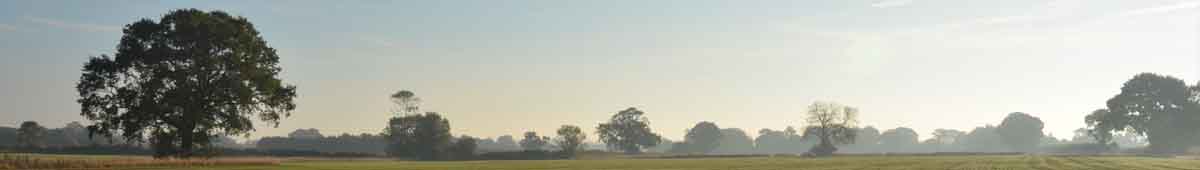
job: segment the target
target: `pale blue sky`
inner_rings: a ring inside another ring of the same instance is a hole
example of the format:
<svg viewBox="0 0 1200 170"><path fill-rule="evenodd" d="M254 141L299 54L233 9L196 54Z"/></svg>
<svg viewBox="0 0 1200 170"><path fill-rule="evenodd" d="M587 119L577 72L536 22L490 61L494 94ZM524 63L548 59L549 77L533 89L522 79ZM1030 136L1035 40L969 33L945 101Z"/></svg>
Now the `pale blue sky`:
<svg viewBox="0 0 1200 170"><path fill-rule="evenodd" d="M28 119L55 127L80 119L73 87L88 56L111 53L120 35L120 27L141 18L156 18L172 8L220 9L249 18L281 56L285 80L299 87L298 109L277 128L261 127L253 136L283 135L297 128L320 128L325 134L379 132L389 115L388 94L401 89L413 90L426 100L425 109L442 113L452 120L453 133L487 137L533 130L549 134L559 125L570 124L591 128L617 111L634 105L647 112L654 128L669 138L680 139L685 129L699 121L716 121L719 126L743 128L753 136L758 129L800 126L804 107L818 99L860 107L862 123L884 129L906 126L918 130L924 139L935 128L969 129L986 124L996 124L1009 112L1028 112L1045 120L1048 133L1068 138L1071 130L1082 127L1082 117L1116 93L1122 82L1139 72L1153 72L1176 76L1194 84L1198 79L1197 40L1200 0L1148 0L1142 1L1094 0L840 0L764 1L690 0L669 1L259 1L0 1L0 80L0 125L12 126Z"/></svg>

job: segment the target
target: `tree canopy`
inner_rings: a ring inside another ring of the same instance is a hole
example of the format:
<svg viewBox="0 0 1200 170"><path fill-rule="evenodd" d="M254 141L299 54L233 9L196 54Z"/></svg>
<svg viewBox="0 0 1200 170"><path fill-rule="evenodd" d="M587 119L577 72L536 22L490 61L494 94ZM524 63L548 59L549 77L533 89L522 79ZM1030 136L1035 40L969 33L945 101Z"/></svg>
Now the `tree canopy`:
<svg viewBox="0 0 1200 170"><path fill-rule="evenodd" d="M560 148L563 153L569 156L575 156L578 152L583 150L583 142L587 139L586 134L583 133L582 129L577 126L569 125L563 125L556 131L558 136L556 143Z"/></svg>
<svg viewBox="0 0 1200 170"><path fill-rule="evenodd" d="M648 119L643 116L644 112L632 107L621 111L611 117L609 121L601 124L597 126L597 132L600 140L606 144L609 149L615 150L619 150L625 153L630 154L641 153L643 148L647 148L652 147L660 143L662 139L659 135L654 133L650 128Z"/></svg>
<svg viewBox="0 0 1200 170"><path fill-rule="evenodd" d="M810 149L810 153L820 156L832 155L838 149L833 145L854 143L856 131L858 111L856 108L841 105L836 103L828 102L815 102L809 106L806 121L809 125L804 135L814 137L820 141L817 145Z"/></svg>
<svg viewBox="0 0 1200 170"><path fill-rule="evenodd" d="M1146 137L1150 144L1149 151L1157 153L1175 153L1185 151L1187 146L1192 146L1197 139L1200 126L1200 110L1200 104L1195 100L1200 94L1200 86L1188 86L1178 78L1150 73L1142 73L1125 82L1121 89L1120 93L1109 99L1106 104L1107 108L1094 111L1084 119L1092 134L1100 142L1108 143L1114 132L1129 132Z"/></svg>
<svg viewBox="0 0 1200 170"><path fill-rule="evenodd" d="M1044 135L1043 136L1042 130L1044 126L1043 122L1038 118L1025 113L1017 112L1008 114L996 130L996 134L999 135L1008 146L1015 151L1026 152L1031 152L1036 149Z"/></svg>
<svg viewBox="0 0 1200 170"><path fill-rule="evenodd" d="M685 136L684 144L676 147L684 147L678 151L692 153L690 152L703 153L707 153L711 152L719 146L722 138L721 130L714 122L702 121L690 128Z"/></svg>
<svg viewBox="0 0 1200 170"><path fill-rule="evenodd" d="M30 148L35 148L44 146L44 142L46 141L47 129L34 121L26 121L22 122L17 132L17 142L18 146Z"/></svg>
<svg viewBox="0 0 1200 170"><path fill-rule="evenodd" d="M106 135L119 134L128 139L141 140L149 133L159 156L172 155L182 157L191 156L194 147L207 145L214 136L244 134L255 129L251 119L256 118L270 125L278 125L280 119L289 115L296 107L292 100L296 97L295 86L284 84L277 76L282 70L276 50L270 47L251 23L245 18L231 15L222 11L207 12L195 9L172 10L157 21L145 19L126 25L114 56L103 55L91 58L83 67L83 72L76 87L80 97L81 115L94 123L88 127L91 132Z"/></svg>

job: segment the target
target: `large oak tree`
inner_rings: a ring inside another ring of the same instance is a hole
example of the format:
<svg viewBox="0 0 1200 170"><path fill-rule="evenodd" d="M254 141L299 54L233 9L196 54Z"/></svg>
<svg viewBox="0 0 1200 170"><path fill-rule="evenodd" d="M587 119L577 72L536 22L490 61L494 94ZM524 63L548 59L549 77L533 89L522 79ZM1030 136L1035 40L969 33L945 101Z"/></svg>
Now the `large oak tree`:
<svg viewBox="0 0 1200 170"><path fill-rule="evenodd" d="M276 50L270 47L251 23L245 18L220 11L207 12L195 9L172 10L158 20L143 19L125 26L115 54L93 57L83 66L82 75L77 85L82 116L93 122L88 128L94 134L111 135L118 134L128 139L143 140L149 136L158 156L189 157L195 148L207 146L211 138L222 135L240 135L254 130L253 118L277 126L281 117L289 116L295 106L296 88L281 81L277 75L282 71Z"/></svg>

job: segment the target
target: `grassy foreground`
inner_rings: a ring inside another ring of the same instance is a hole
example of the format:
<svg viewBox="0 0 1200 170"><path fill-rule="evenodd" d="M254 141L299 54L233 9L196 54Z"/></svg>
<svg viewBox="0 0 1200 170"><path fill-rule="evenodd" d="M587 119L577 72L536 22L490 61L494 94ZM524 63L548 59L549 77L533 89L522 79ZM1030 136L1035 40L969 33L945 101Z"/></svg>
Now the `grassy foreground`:
<svg viewBox="0 0 1200 170"><path fill-rule="evenodd" d="M666 170L768 170L791 169L833 170L854 169L881 170L920 169L1004 170L1009 169L1064 170L1112 170L1141 169L1151 170L1200 169L1200 160L1138 157L1096 157L1074 156L1038 156L1013 155L1009 156L853 156L826 158L771 158L767 157L745 158L666 159L630 159L584 160L522 161L487 161L439 162L380 161L289 161L275 166L217 166L182 168L177 167L164 169L219 170L452 170L482 170L486 169L505 170L528 170L532 169L551 170L606 170L629 169Z"/></svg>

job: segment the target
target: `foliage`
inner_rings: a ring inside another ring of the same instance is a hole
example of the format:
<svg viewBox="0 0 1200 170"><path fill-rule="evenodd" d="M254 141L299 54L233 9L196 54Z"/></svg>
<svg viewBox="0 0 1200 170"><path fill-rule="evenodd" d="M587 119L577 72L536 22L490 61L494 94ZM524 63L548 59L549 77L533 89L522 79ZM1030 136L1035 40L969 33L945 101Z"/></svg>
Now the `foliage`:
<svg viewBox="0 0 1200 170"><path fill-rule="evenodd" d="M342 134L342 135L314 138L300 137L302 138L288 137L266 137L259 139L256 143L256 148L266 150L286 150L311 151L325 153L361 153L371 155L384 155L387 148L387 144L384 136L364 133L359 135Z"/></svg>
<svg viewBox="0 0 1200 170"><path fill-rule="evenodd" d="M960 139L960 144L966 151L977 152L1008 152L1012 150L1004 143L1002 138L996 132L997 127L990 125L975 128Z"/></svg>
<svg viewBox="0 0 1200 170"><path fill-rule="evenodd" d="M1195 143L1199 134L1194 132L1200 131L1200 118L1200 106L1197 102L1197 97L1200 93L1200 86L1188 86L1178 78L1150 73L1141 73L1126 82L1121 88L1121 92L1107 101L1107 108L1094 111L1085 118L1093 136L1101 143L1109 143L1113 133L1126 131L1146 137L1150 144L1149 151L1157 153L1179 153Z"/></svg>
<svg viewBox="0 0 1200 170"><path fill-rule="evenodd" d="M608 122L600 124L597 128L597 132L600 140L606 144L609 149L615 150L619 150L628 154L632 154L641 153L643 148L653 147L661 142L662 138L657 134L653 133L649 126L649 122L647 118L643 116L645 113L633 107L623 110L612 116Z"/></svg>
<svg viewBox="0 0 1200 170"><path fill-rule="evenodd" d="M1014 112L1005 117L1001 124L997 127L996 132L1007 145L1014 151L1027 152L1031 152L1035 150L1043 137L1042 129L1044 125L1042 121L1038 118L1025 113L1018 112Z"/></svg>
<svg viewBox="0 0 1200 170"><path fill-rule="evenodd" d="M321 134L319 130L314 128L309 128L311 129L298 129L293 131L288 134L288 137L298 139L319 139L324 137L325 136Z"/></svg>
<svg viewBox="0 0 1200 170"><path fill-rule="evenodd" d="M398 117L420 113L420 106L421 99L415 95L412 91L405 90L401 90L389 96L395 106L392 111L394 117Z"/></svg>
<svg viewBox="0 0 1200 170"><path fill-rule="evenodd" d="M549 137L543 137L536 134L538 133L531 131L524 133L524 138L520 141L520 145L523 150L528 151L546 150L547 145L550 141Z"/></svg>
<svg viewBox="0 0 1200 170"><path fill-rule="evenodd" d="M753 153L755 145L753 141L742 129L738 128L726 128L720 130L721 137L718 143L718 147L712 151L712 153L725 154L748 154Z"/></svg>
<svg viewBox="0 0 1200 170"><path fill-rule="evenodd" d="M449 149L450 155L452 160L470 160L475 159L475 152L478 146L478 139L473 137L467 136L464 136L457 138Z"/></svg>
<svg viewBox="0 0 1200 170"><path fill-rule="evenodd" d="M451 143L450 125L448 121L435 112L428 112L424 114L416 114L393 118L389 121L389 125L385 130L385 137L388 141L387 154L396 157L410 158L420 160L441 160L448 159L449 155L446 153Z"/></svg>
<svg viewBox="0 0 1200 170"><path fill-rule="evenodd" d="M39 148L45 145L46 132L46 128L40 125L34 121L26 121L21 123L20 127L17 131L17 140L18 146L30 148Z"/></svg>
<svg viewBox="0 0 1200 170"><path fill-rule="evenodd" d="M912 152L913 149L918 143L919 136L913 129L905 127L898 127L898 128L887 130L880 134L880 147L887 148L887 150L894 152Z"/></svg>
<svg viewBox="0 0 1200 170"><path fill-rule="evenodd" d="M838 149L833 145L854 143L857 123L858 110L855 108L841 105L836 103L828 102L821 102L817 101L809 106L806 121L810 125L806 130L805 136L811 136L821 141L818 145L813 147L809 152L818 156L828 156L833 154Z"/></svg>
<svg viewBox="0 0 1200 170"><path fill-rule="evenodd" d="M564 155L572 157L576 156L577 153L583 150L583 143L587 138L586 134L584 134L581 128L577 126L568 125L564 125L558 129L557 132L558 137L556 141L557 146L559 146L561 151Z"/></svg>
<svg viewBox="0 0 1200 170"><path fill-rule="evenodd" d="M769 157L723 156L719 159L606 159L584 160L489 161L469 162L447 162L443 161L425 162L397 161L365 161L361 160L345 161L306 161L282 162L282 166L232 166L210 167L169 167L160 169L204 170L213 169L278 169L301 170L342 170L399 169L474 170L478 169L499 170L606 170L627 169L650 170L712 170L745 169L761 170L802 169L837 170L850 169L892 170L933 169L955 169L1002 170L1013 169L1082 170L1105 169L1189 169L1196 165L1196 160L1142 157L1102 156L1062 156L1040 155L930 155L910 156L904 155L835 157L823 159L808 159L776 156Z"/></svg>
<svg viewBox="0 0 1200 170"><path fill-rule="evenodd" d="M698 123L688 130L684 142L680 145L676 145L673 147L679 147L682 149L676 149L676 153L710 153L719 146L722 138L721 130L714 122L703 121Z"/></svg>
<svg viewBox="0 0 1200 170"><path fill-rule="evenodd" d="M274 49L268 46L247 18L233 16L223 11L206 12L195 9L182 9L169 12L156 22L146 18L125 26L116 54L93 57L83 66L83 73L77 85L82 116L95 123L87 127L91 132L107 136L118 134L128 139L142 141L149 133L162 156L172 155L182 157L191 156L194 147L207 145L210 137L220 134L233 135L254 131L253 116L272 125L278 125L280 119L294 110L295 86L285 84L276 76L283 70L278 66L279 58Z"/></svg>

